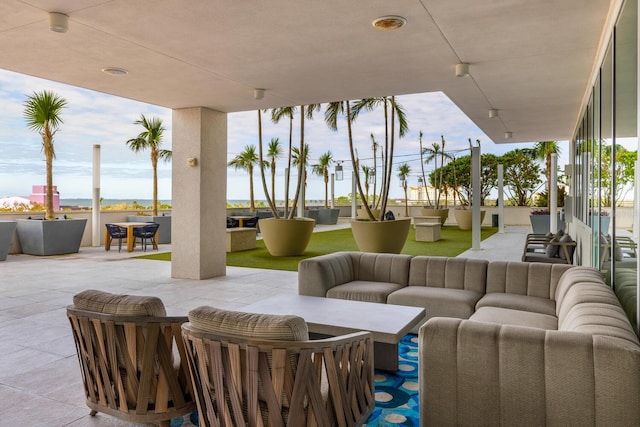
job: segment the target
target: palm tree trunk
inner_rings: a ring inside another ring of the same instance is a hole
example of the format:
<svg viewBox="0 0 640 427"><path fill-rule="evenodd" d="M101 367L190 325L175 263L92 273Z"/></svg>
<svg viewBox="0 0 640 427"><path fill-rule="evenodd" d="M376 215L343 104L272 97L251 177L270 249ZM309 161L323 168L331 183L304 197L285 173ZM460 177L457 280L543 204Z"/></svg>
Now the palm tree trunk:
<svg viewBox="0 0 640 427"><path fill-rule="evenodd" d="M250 212L255 212L254 192L253 173L253 166L250 164L248 168L250 183Z"/></svg>
<svg viewBox="0 0 640 427"><path fill-rule="evenodd" d="M405 217L407 217L409 216L408 211L408 200L407 187L406 182L404 186L405 204Z"/></svg>
<svg viewBox="0 0 640 427"><path fill-rule="evenodd" d="M354 176L356 182L356 186L359 194L362 199L365 200L365 196L362 187L359 174L358 164L356 160L355 152L353 142L350 103L347 99L345 102L346 108L346 112L348 135L349 147L353 170L355 171ZM368 203L363 203L367 215L370 220L376 220L369 207ZM354 194L353 197L357 197Z"/></svg>
<svg viewBox="0 0 640 427"><path fill-rule="evenodd" d="M297 204L298 200L302 187L305 183L302 176L302 172L305 167L304 138L304 126L305 122L304 111L304 105L300 105L300 112L301 116L300 121L300 155L298 167L298 183L292 204L291 210L288 218L291 219L294 217Z"/></svg>
<svg viewBox="0 0 640 427"><path fill-rule="evenodd" d="M271 162L271 189L271 193L274 204L275 204L276 199L275 192L275 179L276 169L275 158L273 158Z"/></svg>
<svg viewBox="0 0 640 427"><path fill-rule="evenodd" d="M284 213L284 218L288 217L289 201L290 177L291 166L292 160L292 136L293 120L293 116L290 116L289 125L289 143L288 158L288 162L286 178L285 200Z"/></svg>
<svg viewBox="0 0 640 427"><path fill-rule="evenodd" d="M53 159L53 155L45 155L46 171L46 186L45 215L45 219L50 220L54 219L53 188L53 177L52 169ZM51 145L51 141L47 144Z"/></svg>
<svg viewBox="0 0 640 427"><path fill-rule="evenodd" d="M263 162L263 147L262 124L262 118L261 111L259 108L258 110L259 154L259 164L261 179L263 186L263 190L269 206L272 211L274 217L278 218L277 210L273 201L269 194L264 171ZM250 163L249 167L250 177L251 208L250 211L254 213L255 209L253 191L253 167Z"/></svg>
<svg viewBox="0 0 640 427"><path fill-rule="evenodd" d="M155 146L151 146L151 159L153 175L153 193L152 216L158 216L158 195L157 172L157 165L158 155L157 150Z"/></svg>
<svg viewBox="0 0 640 427"><path fill-rule="evenodd" d="M327 169L326 167L323 171L324 180L325 186L325 209L328 209L328 186L329 178Z"/></svg>
<svg viewBox="0 0 640 427"><path fill-rule="evenodd" d="M420 159L423 182L424 187L425 185L427 204L429 206L431 206L430 195L429 197L428 186L424 170L423 150L422 139L422 132L420 132L419 145L420 143ZM422 190L421 188L420 191Z"/></svg>

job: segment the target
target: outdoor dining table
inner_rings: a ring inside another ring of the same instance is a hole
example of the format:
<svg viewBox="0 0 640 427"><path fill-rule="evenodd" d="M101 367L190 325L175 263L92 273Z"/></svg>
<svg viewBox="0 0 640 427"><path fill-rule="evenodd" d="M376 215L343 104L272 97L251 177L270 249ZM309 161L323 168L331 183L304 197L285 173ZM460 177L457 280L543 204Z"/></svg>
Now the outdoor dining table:
<svg viewBox="0 0 640 427"><path fill-rule="evenodd" d="M142 227L150 224L147 222L120 222L116 223L109 223L111 224L122 227L127 229L127 252L132 252L133 250L135 239L133 233L134 228ZM109 233L105 229L105 250L110 250L110 246L112 238ZM157 249L157 231L156 234L156 238L154 238L153 247L155 249Z"/></svg>
<svg viewBox="0 0 640 427"><path fill-rule="evenodd" d="M230 218L234 219L239 221L239 227L244 227L244 221L247 220L254 218L253 216L230 216Z"/></svg>

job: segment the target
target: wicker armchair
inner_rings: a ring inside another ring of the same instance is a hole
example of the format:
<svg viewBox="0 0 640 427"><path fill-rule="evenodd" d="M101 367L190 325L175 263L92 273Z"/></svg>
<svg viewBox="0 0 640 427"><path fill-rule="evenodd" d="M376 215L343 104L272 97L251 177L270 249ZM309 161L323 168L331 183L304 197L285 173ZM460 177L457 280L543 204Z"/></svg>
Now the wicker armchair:
<svg viewBox="0 0 640 427"><path fill-rule="evenodd" d="M195 323L190 312L191 323L183 324L182 329L187 351L187 357L197 401L200 426L206 427L261 426L358 426L363 424L374 409L373 344L371 333L362 332L320 340L269 339L279 334L266 332L272 325L274 330L282 326L278 319L294 317L220 311L224 319L219 322L223 329L231 325L237 333L244 328L249 334L262 335L262 339L244 336L206 332ZM301 335L307 334L305 321L299 318L305 328Z"/></svg>
<svg viewBox="0 0 640 427"><path fill-rule="evenodd" d="M168 427L172 418L180 417L196 409L185 359L185 348L180 333L180 326L188 318L158 316L134 309L113 301L124 298L127 303L138 301L145 298L159 301L157 298L116 295L95 291L85 291L74 298L75 306L67 306L67 313L72 329L82 376L87 406L91 409L91 415L101 412L129 422L154 423ZM98 296L99 302L92 298L91 303L79 302L78 296ZM119 314L104 313L98 311L111 311ZM161 312L165 309L160 301ZM95 307L95 311L86 308Z"/></svg>

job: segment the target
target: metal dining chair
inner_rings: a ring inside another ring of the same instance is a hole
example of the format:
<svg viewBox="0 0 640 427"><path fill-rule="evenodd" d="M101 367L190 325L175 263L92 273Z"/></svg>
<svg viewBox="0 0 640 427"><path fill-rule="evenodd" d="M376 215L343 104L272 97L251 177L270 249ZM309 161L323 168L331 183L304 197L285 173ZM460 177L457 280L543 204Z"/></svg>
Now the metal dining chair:
<svg viewBox="0 0 640 427"><path fill-rule="evenodd" d="M151 243L153 248L157 249L157 245L155 239L156 234L159 227L159 223L148 223L150 224L140 227L134 228L133 231L134 239L140 239L141 241L143 251L146 251L147 244Z"/></svg>
<svg viewBox="0 0 640 427"><path fill-rule="evenodd" d="M108 233L111 239L118 239L118 247L120 253L122 246L122 239L127 239L127 232L126 228L113 224L105 224Z"/></svg>

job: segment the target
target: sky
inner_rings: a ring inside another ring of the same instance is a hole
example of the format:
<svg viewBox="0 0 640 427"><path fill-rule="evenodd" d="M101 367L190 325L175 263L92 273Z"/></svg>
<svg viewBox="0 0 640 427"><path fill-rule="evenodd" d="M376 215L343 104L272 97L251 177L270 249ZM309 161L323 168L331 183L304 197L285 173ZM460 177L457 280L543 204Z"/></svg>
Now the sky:
<svg viewBox="0 0 640 427"><path fill-rule="evenodd" d="M171 149L171 110L165 108L6 71L0 69L0 197L27 196L31 193L31 185L45 185L45 167L40 134L27 128L23 115L25 99L35 91L50 90L67 100L67 106L62 112L63 123L54 138L56 157L53 164L53 178L62 199L92 197L92 179L93 144L101 145L101 196L106 199L152 199L152 171L149 151L135 153L126 146L126 141L137 136L144 128L133 123L142 115L162 118L165 130L162 148ZM443 135L446 141L445 152L468 149L468 138L480 140L482 151L499 155L516 148L530 147L534 144L495 144L441 92L395 97L407 112L409 131L405 137L396 141L391 197L404 197L397 175L397 166L406 161L411 168L409 186L416 186L420 174L419 133L423 132L423 147L429 147ZM331 151L333 159L343 161L345 181L336 182L335 197L345 196L351 192L351 167L344 119L340 122L338 131L334 132L325 125L324 109L305 125L305 140L310 146L310 164L316 163L321 154ZM228 114L228 162L247 146L258 144L257 111ZM372 132L379 143L384 141L383 112L378 110L370 113L362 113L353 126L354 143L362 164L373 164L370 136ZM245 171L228 168L227 200L249 199L249 178ZM284 120L278 125L271 123L268 113L263 119L263 138L265 150L271 138L278 138L284 147L288 146L288 121ZM171 200L171 163L158 163L158 196L160 200ZM309 172L307 183L307 200L324 200L324 179ZM277 163L276 198L280 201L283 196L286 155ZM265 199L258 170L254 174L256 200ZM294 147L299 141L297 119L294 123ZM425 174L434 169L433 163L425 165ZM563 146L565 156L568 149L566 142Z"/></svg>

